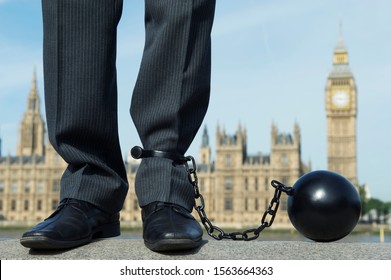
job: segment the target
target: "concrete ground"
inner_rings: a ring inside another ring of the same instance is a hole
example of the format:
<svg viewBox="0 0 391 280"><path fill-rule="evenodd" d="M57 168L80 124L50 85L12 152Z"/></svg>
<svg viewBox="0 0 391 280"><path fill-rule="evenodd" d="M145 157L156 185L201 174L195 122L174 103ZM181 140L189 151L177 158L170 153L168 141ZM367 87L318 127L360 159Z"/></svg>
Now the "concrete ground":
<svg viewBox="0 0 391 280"><path fill-rule="evenodd" d="M144 246L142 239L107 239L95 241L87 245L70 250L44 251L30 250L20 245L19 240L15 239L0 240L0 260L7 260L115 260L232 260L346 260L391 260L391 243L318 243L310 241L251 241L247 242L243 241L227 241L205 240L202 246L195 250L181 252L161 253L156 253L149 250Z"/></svg>

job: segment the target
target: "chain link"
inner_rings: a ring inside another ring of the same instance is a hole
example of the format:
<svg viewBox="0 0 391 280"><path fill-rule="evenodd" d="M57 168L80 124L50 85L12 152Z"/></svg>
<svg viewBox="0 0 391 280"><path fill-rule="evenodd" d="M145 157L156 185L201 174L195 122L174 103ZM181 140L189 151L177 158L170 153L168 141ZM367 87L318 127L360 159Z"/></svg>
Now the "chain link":
<svg viewBox="0 0 391 280"><path fill-rule="evenodd" d="M197 169L195 159L191 156L187 156L184 164L187 172L190 183L193 185L195 194L195 203L194 208L198 214L202 223L204 226L208 235L217 240L228 239L250 241L258 238L260 233L266 228L271 226L273 223L280 203L280 199L282 192L286 193L288 195L293 195L293 189L275 180L272 180L271 184L275 189L274 195L267 209L264 213L262 217L260 226L257 228L249 229L242 232L237 231L237 232L226 233L221 228L214 226L205 213L205 204L204 199L199 189L198 182ZM190 166L188 162L192 162Z"/></svg>
<svg viewBox="0 0 391 280"><path fill-rule="evenodd" d="M202 223L204 226L208 234L215 239L220 240L225 239L250 241L258 238L260 233L266 228L272 225L276 215L280 203L280 199L282 192L286 193L288 195L293 195L294 189L283 184L275 180L271 180L271 184L275 189L274 195L267 209L262 216L260 227L247 230L241 232L237 231L237 232L226 233L221 228L214 226L205 213L205 204L203 196L200 192L198 184L197 169L195 159L191 156L185 157L181 155L166 152L151 150L145 150L140 147L136 146L131 149L131 154L135 159L150 157L154 157L167 158L173 160L174 163L184 165L186 169L190 183L193 185L195 202L194 208L198 214Z"/></svg>

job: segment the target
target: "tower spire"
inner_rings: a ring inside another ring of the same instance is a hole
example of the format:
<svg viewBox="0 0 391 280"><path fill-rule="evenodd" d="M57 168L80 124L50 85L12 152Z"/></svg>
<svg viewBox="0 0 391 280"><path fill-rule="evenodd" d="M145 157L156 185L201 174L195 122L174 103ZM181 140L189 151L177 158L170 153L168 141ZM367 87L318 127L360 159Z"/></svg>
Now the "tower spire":
<svg viewBox="0 0 391 280"><path fill-rule="evenodd" d="M336 47L335 48L336 52L338 50L345 50L345 51L347 50L345 44L343 33L343 26L342 19L339 24L339 35Z"/></svg>
<svg viewBox="0 0 391 280"><path fill-rule="evenodd" d="M202 142L201 146L202 148L210 146L209 145L209 137L208 133L207 126L205 125L202 137Z"/></svg>
<svg viewBox="0 0 391 280"><path fill-rule="evenodd" d="M39 113L40 111L40 103L38 91L37 86L37 82L36 67L34 67L33 74L33 76L30 90L28 98L28 107L26 111Z"/></svg>
<svg viewBox="0 0 391 280"><path fill-rule="evenodd" d="M27 100L27 108L25 112L22 120L20 124L19 133L19 144L17 150L17 156L30 156L37 155L39 156L44 155L44 123L40 111L40 101L38 92L37 83L36 67L34 67L33 76L31 85Z"/></svg>
<svg viewBox="0 0 391 280"><path fill-rule="evenodd" d="M333 60L333 68L329 76L332 77L351 77L353 76L349 66L349 62L348 51L345 45L345 41L343 35L342 26L342 22L340 22L339 27L339 34L336 46L334 49Z"/></svg>

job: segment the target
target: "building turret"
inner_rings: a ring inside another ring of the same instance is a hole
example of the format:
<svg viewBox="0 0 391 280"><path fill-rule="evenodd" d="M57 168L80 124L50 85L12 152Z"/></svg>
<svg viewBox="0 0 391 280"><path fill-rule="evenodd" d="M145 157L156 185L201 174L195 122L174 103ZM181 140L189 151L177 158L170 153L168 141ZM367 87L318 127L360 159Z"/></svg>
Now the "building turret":
<svg viewBox="0 0 391 280"><path fill-rule="evenodd" d="M200 149L200 163L203 165L209 166L210 168L211 160L211 150L209 142L209 137L207 128L205 125L202 137L202 141Z"/></svg>
<svg viewBox="0 0 391 280"><path fill-rule="evenodd" d="M43 156L45 152L44 145L44 129L45 125L42 117L40 111L40 100L37 87L36 70L34 70L31 88L28 97L27 103L27 107L22 120L20 124L19 131L19 142L17 150L17 156Z"/></svg>
<svg viewBox="0 0 391 280"><path fill-rule="evenodd" d="M271 159L272 173L275 179L280 180L286 184L293 184L295 180L301 176L303 172L302 168L301 157L301 150L300 129L297 121L294 125L294 129L293 136L289 133L280 133L275 123L272 124L271 143Z"/></svg>

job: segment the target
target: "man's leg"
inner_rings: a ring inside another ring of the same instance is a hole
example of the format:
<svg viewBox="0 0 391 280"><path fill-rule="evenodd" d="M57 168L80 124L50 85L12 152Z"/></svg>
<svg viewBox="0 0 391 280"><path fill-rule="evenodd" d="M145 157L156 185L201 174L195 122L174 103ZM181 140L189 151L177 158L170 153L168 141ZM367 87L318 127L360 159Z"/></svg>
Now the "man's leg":
<svg viewBox="0 0 391 280"><path fill-rule="evenodd" d="M215 4L215 0L146 0L146 43L140 71L132 99L131 112L134 121L145 149L177 153L183 155L188 149L202 122L208 106L210 89L211 47L210 35L213 21ZM173 166L171 161L162 159L148 158L143 160L137 174L136 183L136 190L141 207L156 201L176 203L191 211L194 201L194 191L182 166Z"/></svg>
<svg viewBox="0 0 391 280"><path fill-rule="evenodd" d="M201 124L208 106L210 90L211 46L210 35L213 21L215 4L215 0L146 0L146 42L142 62L131 105L131 114L145 149L169 152L183 155L187 151ZM143 209L144 240L148 248L158 251L193 248L200 244L202 231L197 222L190 215L194 202L194 190L189 181L184 166L174 166L171 160L157 158L144 158L137 172L135 186L140 205ZM157 200L167 204L156 204Z"/></svg>
<svg viewBox="0 0 391 280"><path fill-rule="evenodd" d="M44 40L44 59L45 99L49 139L56 150L69 165L62 177L61 184L61 198L74 198L89 202L106 211L112 213L118 212L122 208L122 204L127 192L127 179L118 139L117 111L116 58L116 28L121 15L122 7L122 0L43 0Z"/></svg>
<svg viewBox="0 0 391 280"><path fill-rule="evenodd" d="M119 234L119 214L128 189L127 179L119 144L117 126L117 93L115 60L116 56L116 28L122 12L122 0L43 0L44 54L45 100L49 139L55 149L69 165L62 177L61 182L60 206L50 217L23 235L21 242L26 247L40 249L56 249L73 247L85 244L98 237L111 237Z"/></svg>

